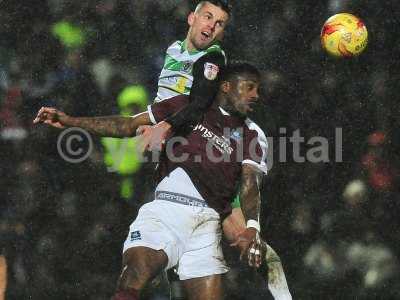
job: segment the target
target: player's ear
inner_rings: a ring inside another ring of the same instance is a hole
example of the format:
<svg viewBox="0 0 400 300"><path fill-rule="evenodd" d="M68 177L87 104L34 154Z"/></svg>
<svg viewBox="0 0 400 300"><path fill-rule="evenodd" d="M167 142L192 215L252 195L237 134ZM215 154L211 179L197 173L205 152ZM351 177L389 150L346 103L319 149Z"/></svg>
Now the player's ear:
<svg viewBox="0 0 400 300"><path fill-rule="evenodd" d="M187 23L188 21L189 26L192 26L194 22L195 17L195 13L193 12L191 12L188 16Z"/></svg>
<svg viewBox="0 0 400 300"><path fill-rule="evenodd" d="M230 82L228 81L223 81L221 85L221 88L224 93L228 93L231 87Z"/></svg>
<svg viewBox="0 0 400 300"><path fill-rule="evenodd" d="M216 39L216 41L222 42L223 38L224 38L225 32L223 31L221 32L217 35L215 39Z"/></svg>

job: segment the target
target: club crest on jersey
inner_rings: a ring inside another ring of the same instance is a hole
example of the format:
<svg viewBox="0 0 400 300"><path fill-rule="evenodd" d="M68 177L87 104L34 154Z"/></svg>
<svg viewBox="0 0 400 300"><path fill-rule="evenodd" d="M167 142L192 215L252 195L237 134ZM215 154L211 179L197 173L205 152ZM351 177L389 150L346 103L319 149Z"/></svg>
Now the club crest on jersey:
<svg viewBox="0 0 400 300"><path fill-rule="evenodd" d="M241 134L240 130L233 130L231 133L231 134L230 138L236 141L238 141L242 139L242 132Z"/></svg>
<svg viewBox="0 0 400 300"><path fill-rule="evenodd" d="M210 63L206 62L204 65L204 76L209 80L215 80L217 77L219 71L219 67L217 65Z"/></svg>
<svg viewBox="0 0 400 300"><path fill-rule="evenodd" d="M183 71L188 72L191 70L192 64L190 61L186 61L188 62L184 62L182 68Z"/></svg>

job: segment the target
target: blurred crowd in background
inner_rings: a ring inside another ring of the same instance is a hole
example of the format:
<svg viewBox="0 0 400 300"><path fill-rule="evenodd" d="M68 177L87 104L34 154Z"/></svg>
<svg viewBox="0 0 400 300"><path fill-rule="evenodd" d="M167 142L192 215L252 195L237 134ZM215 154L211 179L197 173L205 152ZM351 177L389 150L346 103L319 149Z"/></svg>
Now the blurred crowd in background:
<svg viewBox="0 0 400 300"><path fill-rule="evenodd" d="M225 37L224 46L229 58L250 61L263 71L263 106L252 117L274 141L272 151L273 167L264 182L262 227L263 235L281 256L293 299L400 299L399 256L400 252L399 139L400 54L398 29L400 17L399 1L335 0L315 1L273 0L234 0L233 19ZM40 106L53 106L74 116L91 116L134 113L143 110L153 99L166 48L177 39L184 39L187 28L186 17L196 2L184 0L0 0L0 254L7 259L8 273L7 299L108 299L113 292L120 268L122 243L139 206L151 198L153 165L128 160L122 168L110 168L110 149L119 148L118 141L93 137L94 149L90 157L82 163L72 164L61 158L57 150L58 129L33 125L32 121ZM370 40L367 50L358 58L338 60L327 57L320 47L319 34L323 23L330 15L346 11L363 18L369 31ZM306 142L317 135L329 140L329 160L299 163L294 160L289 139L297 129L305 140L300 149L303 156L314 147ZM250 279L241 278L240 293L236 294L237 299L266 299L263 289L255 289ZM148 299L168 299L167 292L152 292ZM287 150L280 148L279 139L287 141ZM342 128L342 136L338 145L337 128ZM286 161L279 161L282 151L286 152ZM335 155L335 147L339 145L340 156Z"/></svg>

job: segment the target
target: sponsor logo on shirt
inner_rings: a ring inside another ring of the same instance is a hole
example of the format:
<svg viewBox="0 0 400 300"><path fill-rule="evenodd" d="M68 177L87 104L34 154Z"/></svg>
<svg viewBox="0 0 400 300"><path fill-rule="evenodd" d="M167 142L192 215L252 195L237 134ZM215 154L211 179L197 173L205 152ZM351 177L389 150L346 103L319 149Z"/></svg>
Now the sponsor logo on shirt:
<svg viewBox="0 0 400 300"><path fill-rule="evenodd" d="M156 199L161 200L165 200L173 202L191 206L206 207L207 205L205 201L206 200L198 199L193 197L187 196L184 195L171 192L157 191L156 194Z"/></svg>
<svg viewBox="0 0 400 300"><path fill-rule="evenodd" d="M140 240L141 240L141 235L140 231L133 231L132 233L131 231L131 235L130 237L131 241Z"/></svg>
<svg viewBox="0 0 400 300"><path fill-rule="evenodd" d="M199 131L203 138L204 138L208 140L217 150L223 154L232 154L233 150L232 146L231 148L230 145L230 140L223 136L221 137L217 135L207 128L200 124L198 124L193 130L194 132Z"/></svg>
<svg viewBox="0 0 400 300"><path fill-rule="evenodd" d="M204 65L204 76L209 80L215 80L217 77L219 71L219 67L217 65L210 63L206 62Z"/></svg>

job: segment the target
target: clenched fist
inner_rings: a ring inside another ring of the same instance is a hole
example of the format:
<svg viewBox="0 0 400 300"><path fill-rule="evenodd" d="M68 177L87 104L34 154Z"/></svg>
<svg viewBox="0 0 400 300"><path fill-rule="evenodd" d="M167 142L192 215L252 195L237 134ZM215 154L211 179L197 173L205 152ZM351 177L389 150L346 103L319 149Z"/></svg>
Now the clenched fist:
<svg viewBox="0 0 400 300"><path fill-rule="evenodd" d="M58 110L54 108L48 107L42 107L38 112L37 116L36 117L33 122L34 124L43 123L58 128L65 128L64 123L65 121L68 117L65 113Z"/></svg>

